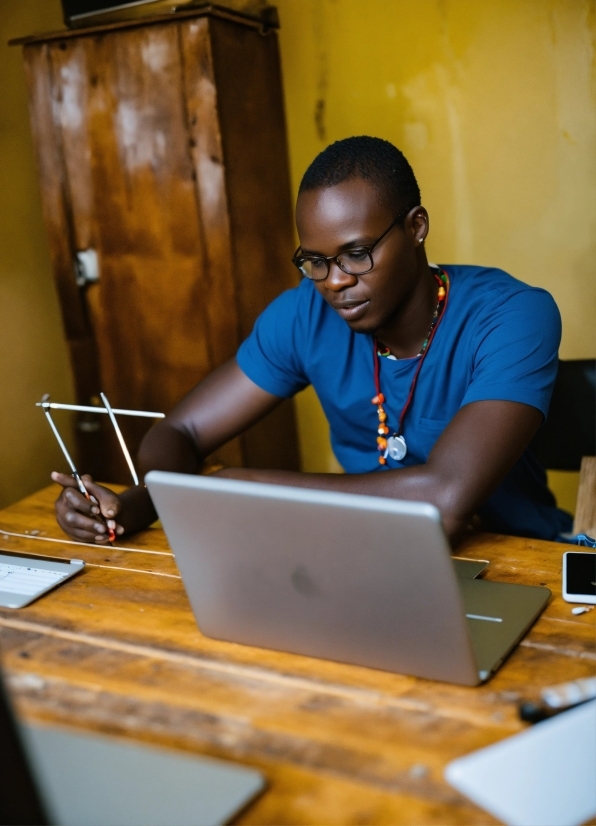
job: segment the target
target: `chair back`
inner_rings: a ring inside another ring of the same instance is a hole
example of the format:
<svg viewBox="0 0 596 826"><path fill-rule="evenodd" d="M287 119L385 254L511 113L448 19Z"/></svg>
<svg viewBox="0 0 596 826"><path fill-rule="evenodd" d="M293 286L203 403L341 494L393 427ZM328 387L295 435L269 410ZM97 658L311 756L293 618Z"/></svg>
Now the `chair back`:
<svg viewBox="0 0 596 826"><path fill-rule="evenodd" d="M583 456L592 456L596 454L596 359L583 359L577 360L559 361L559 366L550 407L547 419L528 447L545 468L552 470L579 470Z"/></svg>

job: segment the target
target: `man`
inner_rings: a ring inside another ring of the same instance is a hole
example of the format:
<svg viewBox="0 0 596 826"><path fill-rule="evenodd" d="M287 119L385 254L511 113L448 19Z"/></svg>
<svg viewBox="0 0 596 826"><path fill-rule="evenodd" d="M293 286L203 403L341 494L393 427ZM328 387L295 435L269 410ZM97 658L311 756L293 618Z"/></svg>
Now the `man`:
<svg viewBox="0 0 596 826"><path fill-rule="evenodd" d="M293 259L304 277L299 286L282 294L266 309L234 359L217 369L182 400L173 412L149 431L140 448L139 463L143 474L153 469L199 474L204 458L272 410L281 401L312 383L329 421L333 447L346 475L227 469L220 476L429 502L439 507L447 534L455 540L476 514L488 530L552 539L571 527L568 515L558 510L545 482L545 474L525 449L546 415L557 369L560 317L552 297L543 290L523 284L502 271L481 266L429 266L424 247L430 224L412 169L399 150L378 138L356 137L337 142L322 152L303 175L295 214L301 244ZM117 496L89 480L85 482L98 505L80 496L71 477L55 473L51 477L65 487L56 504L59 524L76 540L107 543L107 528L98 518L100 511L119 535L148 526L157 516L143 485ZM271 439L284 439L284 432L271 432Z"/></svg>

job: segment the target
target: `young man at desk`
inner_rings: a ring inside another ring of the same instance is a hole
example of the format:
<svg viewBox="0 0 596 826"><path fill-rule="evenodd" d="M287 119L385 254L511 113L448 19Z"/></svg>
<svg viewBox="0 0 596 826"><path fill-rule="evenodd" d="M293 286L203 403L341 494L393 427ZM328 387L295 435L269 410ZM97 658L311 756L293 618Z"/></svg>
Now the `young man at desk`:
<svg viewBox="0 0 596 826"><path fill-rule="evenodd" d="M496 268L429 264L424 248L430 224L413 171L402 154L386 140L360 136L339 141L322 152L303 175L295 216L301 245L292 259L304 277L299 286L280 295L263 313L233 360L221 366L191 391L165 419L148 431L138 456L142 472L156 469L199 474L205 457L261 418L287 397L313 384L329 421L333 447L346 475L236 469L219 471L224 477L429 502L439 507L447 535L456 540L476 514L485 530L553 540L571 527L569 516L557 509L542 471L526 448L545 417L556 375L561 325L557 307L548 292L528 286ZM88 480L86 484L108 522L119 534L147 527L157 516L144 486L135 487L118 496ZM55 473L51 477L65 487L55 506L61 528L78 540L106 544L108 531L98 518L98 508L79 493L71 476ZM283 431L271 432L271 439L284 439Z"/></svg>

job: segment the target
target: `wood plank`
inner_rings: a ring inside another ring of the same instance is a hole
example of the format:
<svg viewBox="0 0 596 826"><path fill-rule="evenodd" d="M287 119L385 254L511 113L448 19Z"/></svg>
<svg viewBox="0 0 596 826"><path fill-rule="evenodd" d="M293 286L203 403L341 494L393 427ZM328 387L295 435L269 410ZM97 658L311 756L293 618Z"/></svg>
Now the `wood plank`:
<svg viewBox="0 0 596 826"><path fill-rule="evenodd" d="M6 663L11 668L13 653L18 670L12 682L27 715L91 727L98 730L143 737L153 741L265 766L273 761L358 782L370 790L419 796L428 804L452 806L455 795L441 781L444 762L522 728L512 712L511 720L502 720L503 710L495 702L492 721L480 728L476 719L460 720L410 708L407 703L387 706L359 693L338 692L330 696L312 682L264 684L260 674L218 672L181 658L155 662L152 651L146 653L123 647L116 651L99 646L90 653L88 645L64 636L51 641L37 629L5 637L6 627L1 631ZM35 658L35 671L24 673L21 661ZM314 817L300 822L319 822ZM79 665L85 663L83 679Z"/></svg>
<svg viewBox="0 0 596 826"><path fill-rule="evenodd" d="M490 579L523 581L529 584L545 584L551 587L555 596L526 640L526 645L551 645L549 639L556 641L555 652L565 659L573 658L576 649L581 655L580 659L588 663L594 658L593 642L590 636L596 618L593 612L577 617L570 614L570 606L560 598L560 563L562 546L556 543L537 543L530 540L482 536L474 539L479 547L471 551L465 547L459 553L480 558L494 558L487 575ZM50 543L49 552L68 557L75 555L94 563L110 557L110 565L122 565L129 568L146 568L151 563L155 572L172 573L171 558L139 554L139 550L167 551L167 543L160 529L155 528L118 543L123 550L103 549L78 543L66 544L66 537L56 525L50 508L58 490L57 485L51 487L3 511L0 517L0 539L4 530L25 531L29 512L29 525L51 537L62 537L64 544ZM39 553L43 538L17 538L4 534L3 546L8 549ZM164 609L177 614L175 625L181 628L189 624L194 638L194 623L185 600L178 605L172 605L173 596L168 596ZM119 580L118 575L111 586L118 597L119 612L136 611L138 602L136 598L129 604L126 596L131 583ZM54 623L60 619L70 628L71 616L62 616L63 608L59 608L60 596L65 590L65 586L49 597L26 610L35 614L39 605L43 609L48 599L58 600L52 611ZM84 605L95 600L95 593L105 587L103 581L85 575L81 600ZM158 614L164 607L156 604L150 580L142 584L135 580L133 588L139 588L157 612L155 619L156 631L164 620ZM524 564L513 569L502 549L518 545L525 557ZM187 651L195 650L196 640L201 639L201 646L223 645L198 636L191 645L183 634L171 641ZM247 655L249 662L254 654L272 657L275 662L282 655L244 646L232 646L235 651L254 652ZM363 679L363 673L390 680L395 677L367 669L356 669L356 682ZM104 631L118 635L118 624L111 623L110 614L102 619ZM317 670L327 665L322 661L298 658L316 665ZM135 640L145 645L147 637L141 632ZM342 666L346 674L356 667ZM182 595L181 585L171 584ZM498 548L504 561L496 559ZM582 629L587 629L585 640ZM126 559L128 547L130 559ZM473 696L477 689L471 689Z"/></svg>
<svg viewBox="0 0 596 826"><path fill-rule="evenodd" d="M576 513L574 523L574 533L584 533L592 537L596 537L596 457L590 456L584 456L582 460L580 471L580 479L577 500Z"/></svg>
<svg viewBox="0 0 596 826"><path fill-rule="evenodd" d="M71 188L81 196L72 202L79 221L93 224L93 238L87 239L100 255L100 282L87 290L89 313L100 352L103 385L114 405L168 411L189 388L213 368L200 293L203 254L192 171L188 155L186 120L181 95L172 94L170 89L181 89L181 68L175 27L156 27L103 38L84 38L53 50L60 76L77 74L86 90L80 102L82 137L74 136L68 146L71 166L91 172L71 172ZM176 321L164 338L163 318ZM126 308L126 312L113 312L113 307Z"/></svg>
<svg viewBox="0 0 596 826"><path fill-rule="evenodd" d="M204 244L204 304L214 362L217 366L234 357L241 340L232 250L225 168L218 108L218 93L214 73L209 25L208 18L190 20L177 28L183 75L182 80L189 146ZM216 464L239 466L245 463L241 439L236 438L220 448L210 460Z"/></svg>
<svg viewBox="0 0 596 826"><path fill-rule="evenodd" d="M64 99L60 85L56 84L51 47L45 45L37 47L24 47L25 70L29 94L29 107L39 175L40 189L44 220L48 234L50 256L55 281L60 301L63 322L70 356L77 399L88 401L100 385L99 360L83 294L75 283L74 258L76 243L74 235L72 198L68 180L67 165L60 121L68 119L65 113L69 111L73 121L78 100L70 98ZM84 459L87 472L97 476L101 468L101 457L109 446L100 422L94 422L97 431L90 434L89 429L77 431L78 460ZM85 414L76 418L77 425L83 421L88 426L93 417ZM73 91L72 82L67 89Z"/></svg>
<svg viewBox="0 0 596 826"><path fill-rule="evenodd" d="M189 141L205 246L205 289L207 313L212 334L215 361L219 364L233 358L242 339L235 290L234 270L225 165L218 107L218 92L214 71L209 19L203 18L178 25L179 45L183 67L183 85Z"/></svg>
<svg viewBox="0 0 596 826"><path fill-rule="evenodd" d="M257 316L280 292L298 283L298 273L290 261L294 250L294 226L285 117L284 113L278 40L275 31L263 38L250 30L227 25L220 20L210 20L209 25L214 73L218 88L218 104L223 157L230 183L228 198L242 338L248 335Z"/></svg>
<svg viewBox="0 0 596 826"><path fill-rule="evenodd" d="M50 48L45 46L38 48L24 48L25 71L29 95L29 110L32 128L35 138L35 145L44 220L49 238L51 259L62 306L65 310L64 322L68 339L86 339L90 333L80 295L75 283L72 261L72 250L73 246L71 218L72 209L69 201L64 156L59 134L55 129L55 115L58 104L54 93Z"/></svg>
<svg viewBox="0 0 596 826"><path fill-rule="evenodd" d="M472 722L440 718L405 708L380 708L375 703L363 704L360 697L339 696L332 698L320 693L309 683L282 686L250 680L250 676L212 673L183 661L147 665L146 658L131 651L88 650L85 645L68 639L49 640L34 631L22 633L2 628L5 661L11 674L11 684L26 715L93 727L97 730L141 736L158 742L261 765L279 762L315 773L322 772L367 786L370 790L418 796L435 805L453 803L458 797L442 781L442 761L519 729L497 723L481 730ZM22 663L30 660L35 658L35 671L23 672ZM83 681L78 662L86 663ZM14 660L19 671L10 671Z"/></svg>
<svg viewBox="0 0 596 826"><path fill-rule="evenodd" d="M220 125L222 151L228 184L228 203L237 305L241 340L248 336L258 315L279 293L298 284L298 274L291 262L294 246L294 227L278 38L274 30L263 36L255 32L214 18L209 21L213 70L218 90L217 102ZM241 437L246 466L298 470L300 466L296 430L294 403L290 398Z"/></svg>
<svg viewBox="0 0 596 826"><path fill-rule="evenodd" d="M458 552L471 558L491 558L490 578L545 582L555 595L542 617L490 682L478 688L463 687L208 639L196 627L180 580L162 575L173 558L145 555L142 574L132 569L125 550L114 551L77 544L77 556L107 553L115 565L94 567L20 612L0 610L0 645L14 695L25 716L107 732L244 762L262 768L271 782L271 790L240 819L246 823L459 823L492 822L443 783L443 768L449 760L523 729L516 706L520 697L535 697L544 685L594 674L594 613L573 618L560 596L560 544L477 534ZM0 513L0 540L3 528L21 528L10 542L43 545L23 530L40 530L50 538L63 539L50 510L57 489L53 486ZM164 548L162 533L156 527L123 543L137 562L140 551ZM59 548L72 554L72 545Z"/></svg>

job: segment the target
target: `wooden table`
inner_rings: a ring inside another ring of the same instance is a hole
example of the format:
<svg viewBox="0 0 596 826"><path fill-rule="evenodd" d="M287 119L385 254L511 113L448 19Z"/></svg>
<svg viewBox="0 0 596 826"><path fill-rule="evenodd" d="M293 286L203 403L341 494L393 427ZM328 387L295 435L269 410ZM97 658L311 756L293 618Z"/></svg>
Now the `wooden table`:
<svg viewBox="0 0 596 826"><path fill-rule="evenodd" d="M522 730L515 705L520 697L535 697L542 686L596 673L595 611L576 617L561 597L561 546L553 543L490 535L472 537L458 553L464 557L492 559L487 579L549 586L554 596L542 616L492 680L480 688L467 688L206 639L198 631L164 533L156 526L110 549L68 543L54 521L52 505L58 490L52 486L0 512L0 548L86 560L84 573L23 610L0 610L0 640L4 668L19 711L26 717L67 724L238 761L261 769L269 780L269 790L238 819L242 824L487 824L495 821L456 793L442 779L447 761Z"/></svg>

